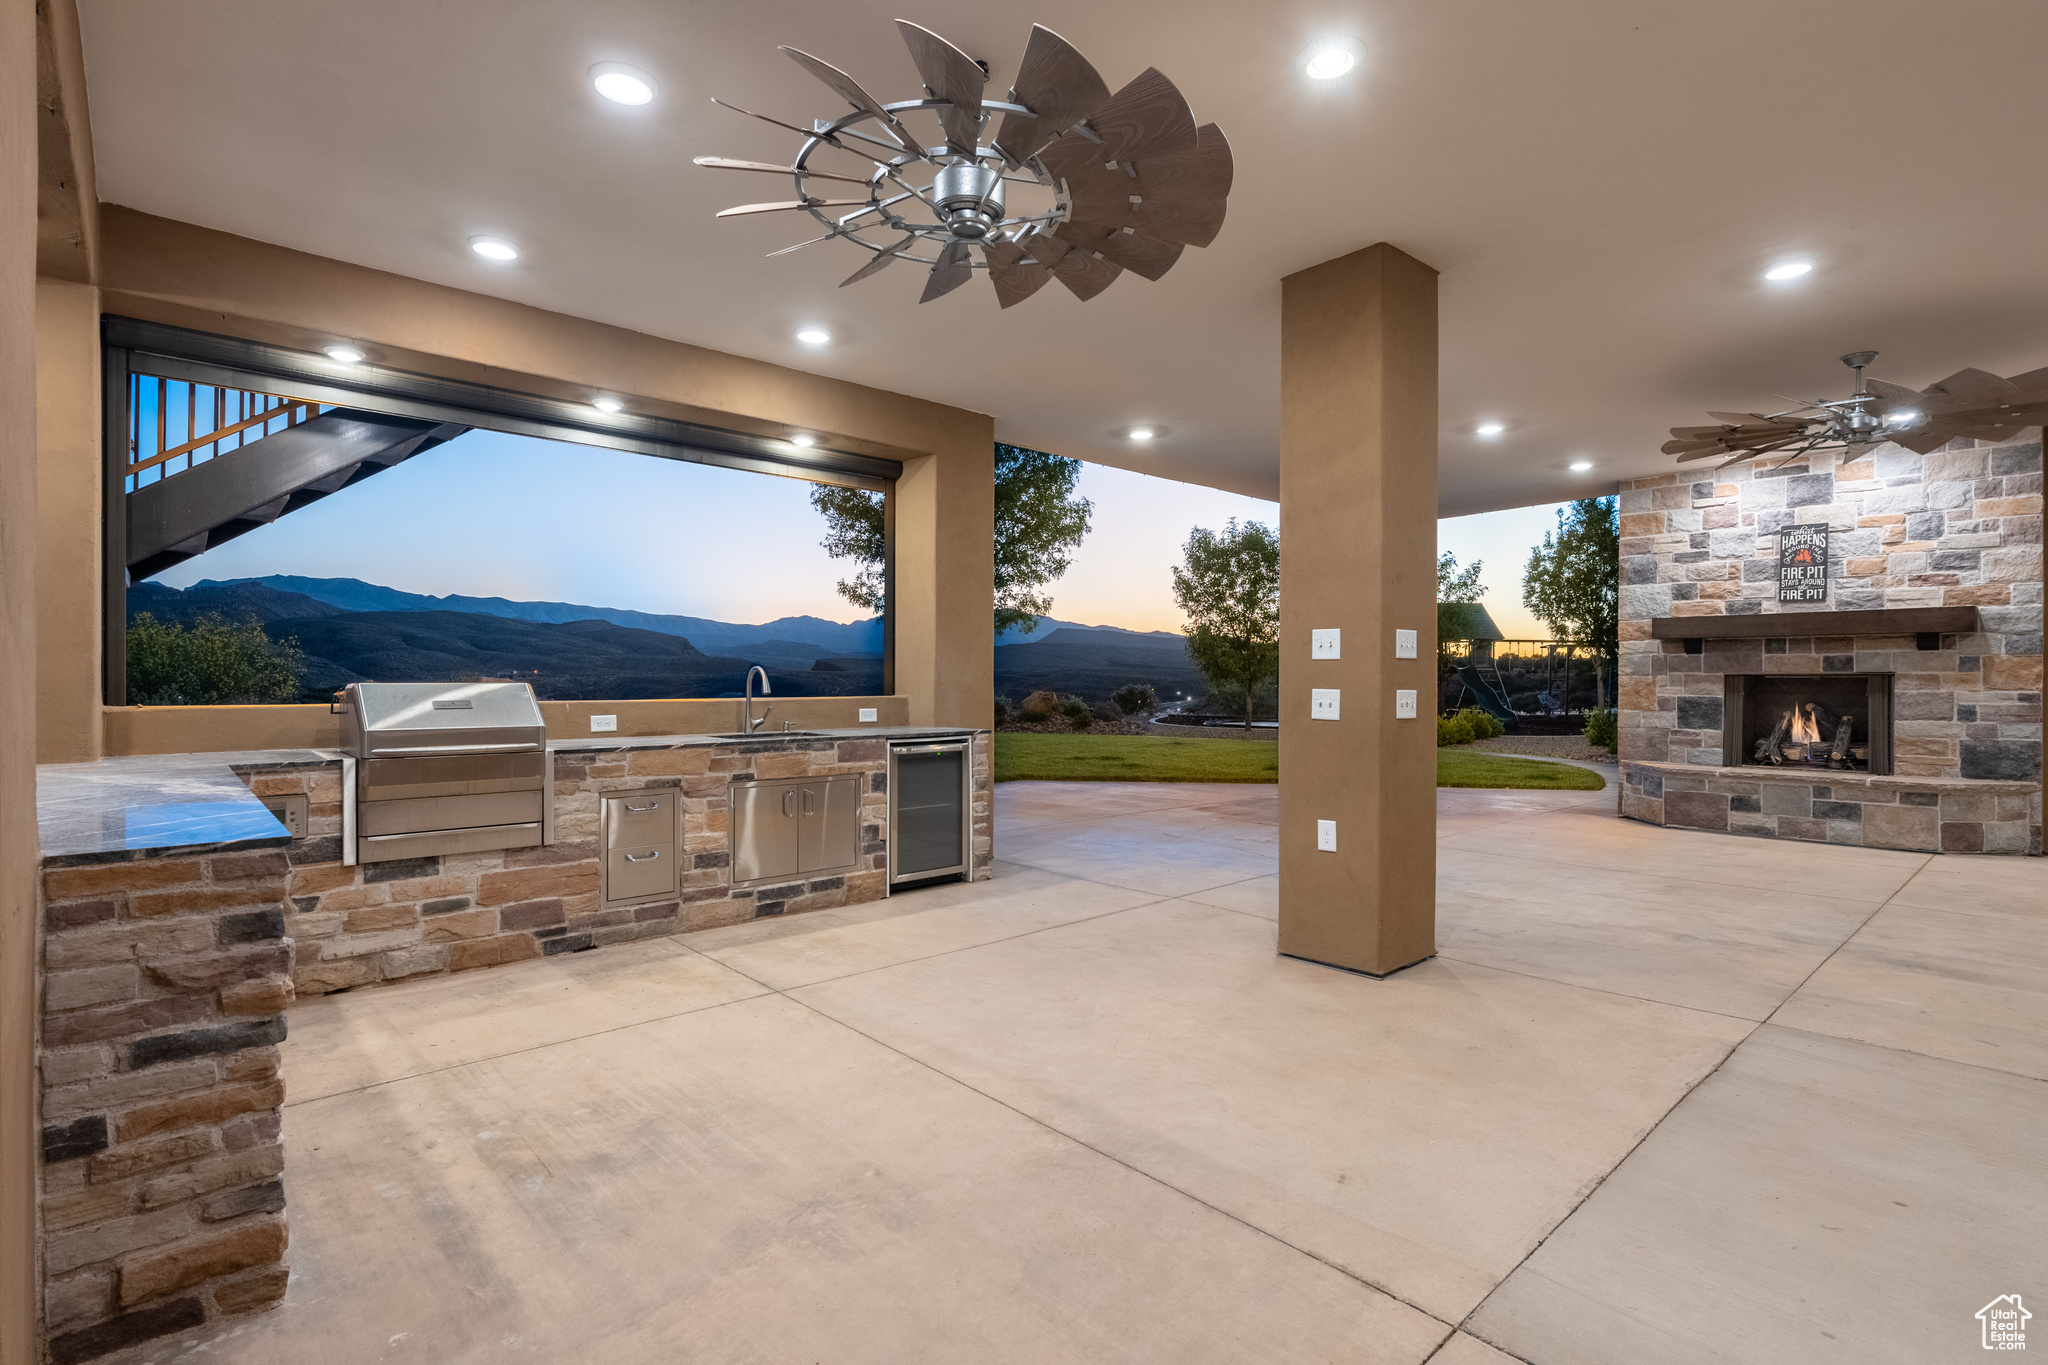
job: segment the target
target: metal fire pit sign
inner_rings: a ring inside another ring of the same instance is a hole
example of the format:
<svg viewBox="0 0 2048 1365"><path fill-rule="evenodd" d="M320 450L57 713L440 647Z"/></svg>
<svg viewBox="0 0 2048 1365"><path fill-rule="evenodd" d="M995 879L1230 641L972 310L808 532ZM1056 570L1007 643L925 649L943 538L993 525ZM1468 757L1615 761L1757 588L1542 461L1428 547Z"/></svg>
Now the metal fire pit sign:
<svg viewBox="0 0 2048 1365"><path fill-rule="evenodd" d="M1824 525L1795 525L1784 529L1779 536L1779 600L1783 602L1806 603L1826 601L1828 588L1828 527Z"/></svg>

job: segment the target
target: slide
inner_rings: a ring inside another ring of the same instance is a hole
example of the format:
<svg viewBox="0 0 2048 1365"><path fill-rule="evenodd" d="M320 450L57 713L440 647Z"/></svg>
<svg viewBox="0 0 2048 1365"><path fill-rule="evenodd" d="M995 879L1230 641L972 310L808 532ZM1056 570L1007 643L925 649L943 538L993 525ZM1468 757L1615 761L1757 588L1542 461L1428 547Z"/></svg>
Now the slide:
<svg viewBox="0 0 2048 1365"><path fill-rule="evenodd" d="M1509 730L1514 730L1516 719L1507 699L1498 686L1497 677L1489 680L1477 667L1467 665L1457 670L1457 676L1464 686L1467 694L1480 708L1491 714Z"/></svg>

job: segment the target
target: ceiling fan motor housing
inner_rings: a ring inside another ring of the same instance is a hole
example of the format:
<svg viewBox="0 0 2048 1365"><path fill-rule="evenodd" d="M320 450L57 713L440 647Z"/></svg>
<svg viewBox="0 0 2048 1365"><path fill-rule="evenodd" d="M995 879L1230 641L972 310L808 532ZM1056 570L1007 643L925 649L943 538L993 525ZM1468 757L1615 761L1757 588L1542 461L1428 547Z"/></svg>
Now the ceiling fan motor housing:
<svg viewBox="0 0 2048 1365"><path fill-rule="evenodd" d="M946 165L938 171L933 184L934 197L954 238L972 241L983 240L1000 225L1004 217L1004 184L1000 170L969 162Z"/></svg>

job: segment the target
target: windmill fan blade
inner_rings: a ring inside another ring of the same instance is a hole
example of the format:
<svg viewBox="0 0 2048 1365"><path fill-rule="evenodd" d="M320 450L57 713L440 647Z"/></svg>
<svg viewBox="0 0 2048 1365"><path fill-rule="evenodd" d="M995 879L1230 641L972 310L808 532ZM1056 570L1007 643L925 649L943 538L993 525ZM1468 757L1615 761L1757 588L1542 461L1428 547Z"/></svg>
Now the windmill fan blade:
<svg viewBox="0 0 2048 1365"><path fill-rule="evenodd" d="M857 109L876 116L890 133L899 140L904 147L922 157L924 153L916 138L889 112L849 75L826 62L792 47L782 46L780 50Z"/></svg>
<svg viewBox="0 0 2048 1365"><path fill-rule="evenodd" d="M2048 400L2048 368L2043 368L2010 377L2008 381L2021 396L2021 401L2033 402Z"/></svg>
<svg viewBox="0 0 2048 1365"><path fill-rule="evenodd" d="M1083 303L1098 295L1117 279L1122 272L1121 267L1083 248L1066 251L1052 267L1052 273Z"/></svg>
<svg viewBox="0 0 2048 1365"><path fill-rule="evenodd" d="M2018 397L2018 390L2011 382L2000 376L1975 368L1966 368L1928 387L1926 396L1940 396L1963 400L1973 405L2012 403Z"/></svg>
<svg viewBox="0 0 2048 1365"><path fill-rule="evenodd" d="M695 164L703 167L787 174L796 174L798 169L792 166L732 159L713 156L700 156L693 159ZM850 176L806 167L802 173L812 177L866 186L871 182L863 177Z"/></svg>
<svg viewBox="0 0 2048 1365"><path fill-rule="evenodd" d="M1058 226L1055 235L1086 251L1093 251L1106 260L1150 280L1158 280L1177 262L1184 248L1181 243L1159 241L1126 228L1108 228L1093 224L1069 221Z"/></svg>
<svg viewBox="0 0 2048 1365"><path fill-rule="evenodd" d="M1755 422L1768 420L1763 414L1745 413L1711 412L1706 413L1711 418L1726 424L1740 426Z"/></svg>
<svg viewBox="0 0 2048 1365"><path fill-rule="evenodd" d="M924 84L934 98L951 102L936 111L952 151L970 157L976 153L981 123L981 99L987 76L979 64L942 37L914 23L898 19L897 25Z"/></svg>
<svg viewBox="0 0 2048 1365"><path fill-rule="evenodd" d="M865 199L855 200L810 200L762 203L738 206L720 211L715 216L719 218L733 217L768 212L813 208L846 207L864 205L871 201Z"/></svg>
<svg viewBox="0 0 2048 1365"><path fill-rule="evenodd" d="M1175 85L1155 68L1148 68L1088 117L1088 122L1102 140L1101 159L1106 163L1142 162L1144 158L1192 151L1197 145L1197 129L1190 107Z"/></svg>
<svg viewBox="0 0 2048 1365"><path fill-rule="evenodd" d="M1088 118L1111 99L1111 92L1093 65L1056 32L1034 24L1011 94L1012 100L1034 111L1031 115L1005 114L995 142L998 148L1013 165L1023 162L1081 120Z"/></svg>
<svg viewBox="0 0 2048 1365"><path fill-rule="evenodd" d="M997 293L1000 306L1006 309L1028 298L1052 278L1048 265L1033 259L1025 244L1003 240L990 242L985 249L991 280Z"/></svg>
<svg viewBox="0 0 2048 1365"><path fill-rule="evenodd" d="M841 283L839 287L843 288L878 273L899 256L901 252L918 241L915 234L906 236L892 246L879 251L872 259L857 270Z"/></svg>
<svg viewBox="0 0 2048 1365"><path fill-rule="evenodd" d="M931 270L919 302L926 303L954 290L972 278L973 271L969 244L954 240L944 248Z"/></svg>
<svg viewBox="0 0 2048 1365"><path fill-rule="evenodd" d="M1866 390L1882 399L1886 410L1921 407L1924 401L1923 395L1916 391L1878 379L1865 379Z"/></svg>
<svg viewBox="0 0 2048 1365"><path fill-rule="evenodd" d="M833 239L841 234L835 231L819 237L813 238L767 254L768 258L772 258L785 254L789 254L806 246Z"/></svg>
<svg viewBox="0 0 2048 1365"><path fill-rule="evenodd" d="M1220 232L1235 171L1231 148L1218 126L1211 124L1199 128L1197 145L1192 151L1155 157L1135 163L1135 175L1125 170L1104 170L1095 159L1100 150L1078 137L1062 139L1043 156L1048 169L1066 178L1075 218L1108 226L1129 226L1157 239L1207 247Z"/></svg>

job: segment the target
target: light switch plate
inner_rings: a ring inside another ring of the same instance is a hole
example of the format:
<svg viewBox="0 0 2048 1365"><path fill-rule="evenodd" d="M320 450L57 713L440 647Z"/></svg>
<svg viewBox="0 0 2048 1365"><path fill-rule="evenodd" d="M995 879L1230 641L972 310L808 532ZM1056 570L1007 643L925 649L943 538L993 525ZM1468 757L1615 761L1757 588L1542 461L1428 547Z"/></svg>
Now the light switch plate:
<svg viewBox="0 0 2048 1365"><path fill-rule="evenodd" d="M1317 820L1317 851L1336 852L1336 822L1332 820Z"/></svg>
<svg viewBox="0 0 2048 1365"><path fill-rule="evenodd" d="M1395 632L1395 658L1400 659L1413 659L1417 657L1417 631L1398 629Z"/></svg>
<svg viewBox="0 0 2048 1365"><path fill-rule="evenodd" d="M1312 630L1312 658L1319 660L1328 659L1332 660L1341 658L1341 630L1334 628Z"/></svg>
<svg viewBox="0 0 2048 1365"><path fill-rule="evenodd" d="M858 714L860 723L872 723L878 721L878 708L860 708Z"/></svg>
<svg viewBox="0 0 2048 1365"><path fill-rule="evenodd" d="M602 732L615 732L617 728L617 715L591 715L590 720L590 728L593 733Z"/></svg>
<svg viewBox="0 0 2048 1365"><path fill-rule="evenodd" d="M1397 690L1395 696L1395 714L1397 719L1417 719L1417 692L1413 690Z"/></svg>
<svg viewBox="0 0 2048 1365"><path fill-rule="evenodd" d="M1340 701L1340 689L1311 689L1311 719L1334 721L1339 719Z"/></svg>

